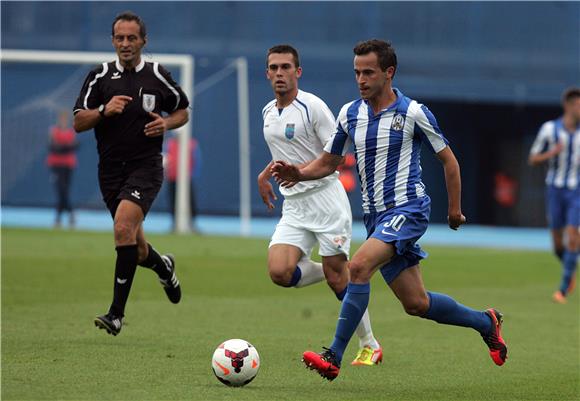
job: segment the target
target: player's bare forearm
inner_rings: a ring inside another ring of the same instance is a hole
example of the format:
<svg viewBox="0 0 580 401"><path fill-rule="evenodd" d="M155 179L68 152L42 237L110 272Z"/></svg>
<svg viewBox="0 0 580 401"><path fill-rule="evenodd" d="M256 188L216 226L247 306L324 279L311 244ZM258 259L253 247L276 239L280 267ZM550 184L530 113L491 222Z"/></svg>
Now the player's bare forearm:
<svg viewBox="0 0 580 401"><path fill-rule="evenodd" d="M269 180L272 176L270 170L274 163L272 160L263 170L258 176L257 182L258 184L258 190L264 204L271 210L275 207L272 201L278 200L273 188Z"/></svg>
<svg viewBox="0 0 580 401"><path fill-rule="evenodd" d="M295 185L297 182L313 180L325 177L333 173L341 162L342 156L333 155L325 151L321 156L301 168L296 165L290 164L284 161L275 161L271 169L272 174L278 184L284 187L289 188Z"/></svg>
<svg viewBox="0 0 580 401"><path fill-rule="evenodd" d="M335 155L325 152L318 157L318 158L307 164L301 166L299 170L301 178L300 181L305 181L319 179L327 176L336 171L342 160L342 156Z"/></svg>
<svg viewBox="0 0 580 401"><path fill-rule="evenodd" d="M273 160L268 163L268 165L259 173L258 178L258 183L269 180L272 176L271 171L271 167L273 166L274 162Z"/></svg>
<svg viewBox="0 0 580 401"><path fill-rule="evenodd" d="M316 161L318 159L314 159L307 162L300 164L295 165L300 169L302 169L308 166L312 163ZM341 157L341 159L340 161L329 174L330 174L336 170L340 165L344 164L345 157Z"/></svg>
<svg viewBox="0 0 580 401"><path fill-rule="evenodd" d="M455 160L455 163L448 163L444 164L444 171L446 184L448 195L448 207L450 215L453 214L461 214L461 188L460 169L458 164Z"/></svg>
<svg viewBox="0 0 580 401"><path fill-rule="evenodd" d="M448 196L448 219L450 228L457 229L461 224L465 223L466 220L461 211L461 181L459 164L453 153L449 147L447 147L437 154L438 158L442 162L443 166Z"/></svg>
<svg viewBox="0 0 580 401"><path fill-rule="evenodd" d="M127 104L133 100L130 96L122 95L115 95L104 105L103 114L100 113L98 108L92 109L81 110L75 113L73 124L74 129L78 133L94 128L103 118L106 118L123 113Z"/></svg>
<svg viewBox="0 0 580 401"><path fill-rule="evenodd" d="M325 153L323 155L307 165L300 169L301 173L305 178L305 180L312 180L322 178L327 176L335 172L342 159L343 158Z"/></svg>
<svg viewBox="0 0 580 401"><path fill-rule="evenodd" d="M152 112L148 112L152 120L145 125L144 134L149 137L154 137L162 135L167 131L181 127L188 121L188 113L186 109L179 109L164 117L159 114Z"/></svg>
<svg viewBox="0 0 580 401"><path fill-rule="evenodd" d="M172 130L180 127L184 125L188 122L189 118L189 114L187 109L178 109L164 118L166 125L166 130Z"/></svg>
<svg viewBox="0 0 580 401"><path fill-rule="evenodd" d="M555 157L560 154L563 149L563 144L558 142L550 149L544 152L530 155L528 161L528 165L535 166L541 164Z"/></svg>
<svg viewBox="0 0 580 401"><path fill-rule="evenodd" d="M102 118L98 110L99 109L89 109L87 110L81 110L77 112L74 116L73 123L73 127L76 132L79 133L92 129L99 123Z"/></svg>
<svg viewBox="0 0 580 401"><path fill-rule="evenodd" d="M272 178L272 167L275 163L273 159L259 174L258 177L258 183L259 185ZM300 169L310 164L312 161L301 164L295 164L296 168Z"/></svg>
<svg viewBox="0 0 580 401"><path fill-rule="evenodd" d="M532 166L540 165L548 160L554 156L550 153L552 152L545 152L540 154L530 155L530 156L528 160L528 164Z"/></svg>
<svg viewBox="0 0 580 401"><path fill-rule="evenodd" d="M528 160L528 164L532 166L540 165L541 164L549 160L559 154L552 151L548 151L546 152L534 155L531 155Z"/></svg>

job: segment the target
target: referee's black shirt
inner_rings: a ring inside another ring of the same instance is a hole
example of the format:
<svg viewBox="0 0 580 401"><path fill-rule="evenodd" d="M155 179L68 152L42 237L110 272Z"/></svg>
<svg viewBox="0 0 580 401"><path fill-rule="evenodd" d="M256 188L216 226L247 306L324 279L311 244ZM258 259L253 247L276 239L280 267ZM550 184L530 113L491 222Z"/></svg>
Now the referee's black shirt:
<svg viewBox="0 0 580 401"><path fill-rule="evenodd" d="M123 113L102 119L94 128L99 156L101 163L130 161L152 157L161 155L163 136L147 137L144 133L145 125L154 119L148 113L149 111L159 114L163 111L167 113L171 113L178 109L188 108L189 102L185 94L173 79L168 71L157 62L146 62L142 59L141 63L133 70L125 70L119 61L104 63L91 71L86 78L74 108L75 113L84 109L96 109L102 104L106 104L114 95L129 95L133 100L126 105Z"/></svg>

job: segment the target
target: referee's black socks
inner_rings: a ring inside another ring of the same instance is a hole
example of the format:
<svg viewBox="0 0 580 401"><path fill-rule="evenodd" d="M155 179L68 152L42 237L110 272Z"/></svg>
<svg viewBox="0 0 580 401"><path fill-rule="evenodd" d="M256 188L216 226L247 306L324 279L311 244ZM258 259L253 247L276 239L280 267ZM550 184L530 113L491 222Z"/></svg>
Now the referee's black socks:
<svg viewBox="0 0 580 401"><path fill-rule="evenodd" d="M136 244L134 245L116 246L117 255L115 272L114 291L113 301L110 310L112 314L118 317L123 317L126 303L129 295L137 264L138 256L138 248Z"/></svg>
<svg viewBox="0 0 580 401"><path fill-rule="evenodd" d="M143 267L149 268L156 272L158 276L162 279L167 279L171 277L171 271L167 267L164 261L159 253L148 243L148 254L145 260L144 260L138 264Z"/></svg>

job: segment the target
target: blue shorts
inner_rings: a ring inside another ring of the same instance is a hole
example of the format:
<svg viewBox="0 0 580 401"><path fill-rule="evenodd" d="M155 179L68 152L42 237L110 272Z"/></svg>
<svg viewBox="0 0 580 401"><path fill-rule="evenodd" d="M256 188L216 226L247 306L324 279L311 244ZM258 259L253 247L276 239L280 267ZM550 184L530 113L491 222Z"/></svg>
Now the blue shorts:
<svg viewBox="0 0 580 401"><path fill-rule="evenodd" d="M393 245L396 251L395 255L392 260L380 269L384 279L389 284L405 269L417 265L419 261L427 257L427 253L416 243L425 232L428 226L430 211L430 198L427 196L411 200L404 204L381 212L365 214L364 221L367 231L367 238L374 238Z"/></svg>
<svg viewBox="0 0 580 401"><path fill-rule="evenodd" d="M576 227L580 226L580 188L574 189L558 188L551 186L546 186L546 209L548 225L551 229L560 229L568 225L576 226Z"/></svg>

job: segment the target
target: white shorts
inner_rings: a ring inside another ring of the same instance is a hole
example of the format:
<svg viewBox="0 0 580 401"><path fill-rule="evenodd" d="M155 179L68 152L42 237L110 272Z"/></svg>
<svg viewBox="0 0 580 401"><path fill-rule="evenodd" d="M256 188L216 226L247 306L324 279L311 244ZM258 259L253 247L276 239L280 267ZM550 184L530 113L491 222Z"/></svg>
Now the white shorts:
<svg viewBox="0 0 580 401"><path fill-rule="evenodd" d="M287 244L295 246L301 249L305 256L309 256L317 242L319 243L319 256L331 256L345 253L348 259L352 235L352 217L350 205L346 192L338 179L319 189L316 189L305 194L299 194L285 199L283 203L282 217L277 225L269 246L277 244Z"/></svg>

